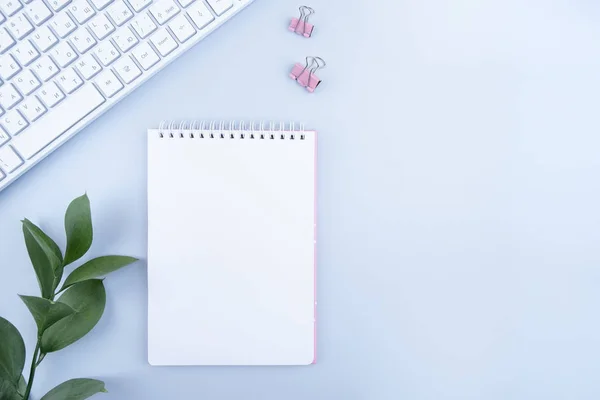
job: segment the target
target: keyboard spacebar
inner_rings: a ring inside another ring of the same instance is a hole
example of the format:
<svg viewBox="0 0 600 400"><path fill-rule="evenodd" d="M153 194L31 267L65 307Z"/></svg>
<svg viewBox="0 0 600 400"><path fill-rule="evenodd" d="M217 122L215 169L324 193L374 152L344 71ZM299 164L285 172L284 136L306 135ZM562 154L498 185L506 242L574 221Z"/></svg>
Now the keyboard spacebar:
<svg viewBox="0 0 600 400"><path fill-rule="evenodd" d="M11 143L25 158L30 159L45 147L101 105L105 100L98 90L93 84L88 84L73 94L67 97L64 101L54 108L50 109L47 114L38 120L28 129L19 135L13 138Z"/></svg>

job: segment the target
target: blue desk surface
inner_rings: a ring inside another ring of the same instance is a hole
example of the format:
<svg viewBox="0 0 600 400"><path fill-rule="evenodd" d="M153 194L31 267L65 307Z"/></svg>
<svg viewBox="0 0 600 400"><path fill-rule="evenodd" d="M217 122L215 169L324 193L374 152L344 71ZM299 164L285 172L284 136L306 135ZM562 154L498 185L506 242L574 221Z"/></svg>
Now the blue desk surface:
<svg viewBox="0 0 600 400"><path fill-rule="evenodd" d="M118 272L107 278L108 304L104 318L89 336L63 351L47 357L38 373L34 391L38 398L53 385L73 377L97 377L106 381L110 393L97 398L118 399L396 400L485 399L599 399L600 321L597 310L600 299L600 123L598 117L600 85L600 7L592 1L467 1L417 0L377 2L362 0L314 0L316 33L310 41L286 32L287 23L299 4L289 0L260 0L145 85L0 195L0 314L18 325L31 352L35 326L16 293L34 294L39 290L21 237L20 219L27 216L63 242L62 217L69 200L87 191L92 201L97 238L88 256L121 253L146 258L145 130L165 119L301 120L319 131L319 362L316 366L292 368L152 368L146 362L146 282L144 262ZM290 66L308 55L320 55L328 62L318 94L308 95L287 77Z"/></svg>

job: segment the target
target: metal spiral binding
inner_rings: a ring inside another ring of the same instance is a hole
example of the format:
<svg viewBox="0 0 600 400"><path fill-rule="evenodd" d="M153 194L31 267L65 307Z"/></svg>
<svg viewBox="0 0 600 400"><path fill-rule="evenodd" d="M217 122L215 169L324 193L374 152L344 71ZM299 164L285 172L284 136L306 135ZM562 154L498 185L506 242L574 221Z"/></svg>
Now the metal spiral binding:
<svg viewBox="0 0 600 400"><path fill-rule="evenodd" d="M297 131L295 122L269 122L267 127L264 121L258 122L252 121L247 126L245 121L231 121L227 122L223 121L212 121L210 122L193 120L195 121L162 121L159 126L158 133L160 138L171 139L232 139L285 140L305 140L305 131L304 124L300 124L300 128Z"/></svg>

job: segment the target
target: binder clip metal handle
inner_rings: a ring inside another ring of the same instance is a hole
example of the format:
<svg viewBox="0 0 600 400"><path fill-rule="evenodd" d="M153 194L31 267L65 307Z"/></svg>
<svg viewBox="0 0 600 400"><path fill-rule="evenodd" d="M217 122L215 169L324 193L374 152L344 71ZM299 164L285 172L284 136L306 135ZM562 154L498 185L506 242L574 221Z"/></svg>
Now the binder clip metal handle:
<svg viewBox="0 0 600 400"><path fill-rule="evenodd" d="M303 36L307 38L311 37L314 29L314 25L310 24L308 21L311 15L316 13L311 7L305 6L299 7L300 14L299 18L292 18L291 22L288 28L291 31L295 33Z"/></svg>

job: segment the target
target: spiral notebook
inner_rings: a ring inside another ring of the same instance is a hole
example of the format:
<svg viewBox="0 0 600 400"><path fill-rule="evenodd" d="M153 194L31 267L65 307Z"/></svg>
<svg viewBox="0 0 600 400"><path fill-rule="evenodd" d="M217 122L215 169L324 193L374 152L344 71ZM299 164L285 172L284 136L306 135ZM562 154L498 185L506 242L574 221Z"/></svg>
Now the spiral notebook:
<svg viewBox="0 0 600 400"><path fill-rule="evenodd" d="M222 123L208 126L179 124L148 130L148 358L151 365L302 365L315 363L316 357L316 131L295 130L293 126L269 124L268 129L230 125L228 130Z"/></svg>

